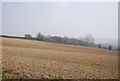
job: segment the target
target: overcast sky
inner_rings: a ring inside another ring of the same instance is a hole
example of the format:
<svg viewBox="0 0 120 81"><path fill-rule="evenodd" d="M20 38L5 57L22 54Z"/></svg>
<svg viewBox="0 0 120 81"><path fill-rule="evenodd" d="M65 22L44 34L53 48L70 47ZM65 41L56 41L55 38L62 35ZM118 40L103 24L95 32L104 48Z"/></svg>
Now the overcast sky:
<svg viewBox="0 0 120 81"><path fill-rule="evenodd" d="M111 2L37 2L39 3L31 2L3 2L2 5L2 23L3 21L2 28L3 29L2 33L7 35L24 36L24 34L29 33L33 35L34 36L36 36L37 32L40 32L46 35L50 35L74 37L77 38L83 36L85 36L85 34L90 34L94 36L94 38L99 39L117 39L118 35L118 7L117 3Z"/></svg>

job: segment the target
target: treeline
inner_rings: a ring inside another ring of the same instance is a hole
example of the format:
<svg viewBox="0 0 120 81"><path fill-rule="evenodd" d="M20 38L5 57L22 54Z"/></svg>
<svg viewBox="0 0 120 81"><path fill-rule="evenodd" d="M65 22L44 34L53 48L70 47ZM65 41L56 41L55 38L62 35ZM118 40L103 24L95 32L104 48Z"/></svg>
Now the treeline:
<svg viewBox="0 0 120 81"><path fill-rule="evenodd" d="M4 35L0 35L0 37L11 38L13 38L24 39L37 40L33 37L29 38L24 37L12 36Z"/></svg>
<svg viewBox="0 0 120 81"><path fill-rule="evenodd" d="M100 45L99 43L98 48L109 50L113 50L112 46L110 45L107 47L104 46L103 48L101 44ZM113 49L116 50L117 52L117 49Z"/></svg>
<svg viewBox="0 0 120 81"><path fill-rule="evenodd" d="M36 37L35 36L36 40L41 41L51 42L65 44L75 45L84 46L95 47L94 39L91 35L87 35L84 39L83 41L83 39L69 38L66 36L62 37L58 36L49 36L51 35L46 36L40 33L38 33Z"/></svg>
<svg viewBox="0 0 120 81"><path fill-rule="evenodd" d="M25 39L34 40L41 41L50 42L57 43L66 44L75 45L84 46L95 47L96 45L94 42L94 38L90 35L86 35L86 37L78 39L74 38L70 38L66 36L62 37L58 36L52 36L48 35L46 36L40 33L39 33L35 36L37 37L32 37L32 35L30 34L25 34L25 37L10 36L4 35L0 35L0 37L13 38Z"/></svg>
<svg viewBox="0 0 120 81"><path fill-rule="evenodd" d="M0 35L0 37L15 38L23 39L34 40L41 41L50 42L57 43L66 44L75 45L82 46L93 47L103 49L109 50L113 50L118 51L119 49L120 48L112 49L112 47L110 44L109 47L104 47L100 44L95 44L94 39L94 37L92 35L88 34L84 37L78 38L80 39L74 38L70 38L66 36L62 37L58 36L52 36L48 35L46 36L39 32L40 33L37 33L36 37L31 37L33 36L29 34L25 34L25 37L18 37L14 36Z"/></svg>
<svg viewBox="0 0 120 81"><path fill-rule="evenodd" d="M76 38L70 38L66 36L62 37L58 36L52 36L48 35L46 36L43 34L39 32L40 33L37 33L36 37L31 37L33 36L29 34L25 34L25 38L28 39L32 39L40 41L50 42L57 43L66 44L75 45L82 46L93 47L103 49L109 50L113 50L117 51L119 49L113 49L111 45L108 46L110 47L105 47L104 45L104 47L100 44L95 44L94 40L95 42L95 40L93 36L89 34L85 35L85 37L82 37L78 39Z"/></svg>

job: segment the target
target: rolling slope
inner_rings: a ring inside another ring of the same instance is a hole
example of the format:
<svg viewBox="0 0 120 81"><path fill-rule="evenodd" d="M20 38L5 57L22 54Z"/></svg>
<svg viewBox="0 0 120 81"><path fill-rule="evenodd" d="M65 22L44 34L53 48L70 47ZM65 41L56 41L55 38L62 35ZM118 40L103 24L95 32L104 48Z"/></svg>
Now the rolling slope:
<svg viewBox="0 0 120 81"><path fill-rule="evenodd" d="M8 70L10 70L10 72L6 72L4 75L4 78L23 78L36 79L47 78L52 79L56 78L69 79L117 79L118 77L118 53L114 51L110 51L101 49L95 48L86 47L69 45L53 43L45 42L30 40L8 38L0 38L0 40L2 39L2 55L3 71Z"/></svg>

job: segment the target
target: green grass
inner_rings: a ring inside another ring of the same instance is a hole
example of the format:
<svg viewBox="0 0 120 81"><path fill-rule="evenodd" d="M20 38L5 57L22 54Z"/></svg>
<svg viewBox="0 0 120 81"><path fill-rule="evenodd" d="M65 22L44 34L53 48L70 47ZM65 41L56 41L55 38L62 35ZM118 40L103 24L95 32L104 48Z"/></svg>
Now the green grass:
<svg viewBox="0 0 120 81"><path fill-rule="evenodd" d="M14 70L10 69L4 69L2 73L2 78L6 78L5 74L8 73L12 72Z"/></svg>
<svg viewBox="0 0 120 81"><path fill-rule="evenodd" d="M13 71L10 69L6 69L5 68L4 73L9 73Z"/></svg>

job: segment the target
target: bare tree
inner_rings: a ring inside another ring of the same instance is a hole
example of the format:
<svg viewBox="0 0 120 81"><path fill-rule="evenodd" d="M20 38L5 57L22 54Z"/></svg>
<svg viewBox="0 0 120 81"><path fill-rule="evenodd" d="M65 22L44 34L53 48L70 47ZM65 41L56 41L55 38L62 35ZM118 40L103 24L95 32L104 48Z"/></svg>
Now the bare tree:
<svg viewBox="0 0 120 81"><path fill-rule="evenodd" d="M43 35L39 32L36 37L37 40L43 41L44 39L44 35Z"/></svg>
<svg viewBox="0 0 120 81"><path fill-rule="evenodd" d="M86 43L87 42L90 43L94 43L94 37L92 35L88 34L86 34L84 39Z"/></svg>

